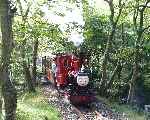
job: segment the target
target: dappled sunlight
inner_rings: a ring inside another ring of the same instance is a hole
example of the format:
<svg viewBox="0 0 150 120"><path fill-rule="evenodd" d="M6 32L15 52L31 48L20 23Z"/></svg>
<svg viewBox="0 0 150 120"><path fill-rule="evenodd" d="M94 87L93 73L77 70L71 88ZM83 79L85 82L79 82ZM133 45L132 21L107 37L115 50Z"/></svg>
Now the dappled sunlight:
<svg viewBox="0 0 150 120"><path fill-rule="evenodd" d="M103 120L142 120L146 119L149 120L150 116L150 62L150 0L32 0L2 0L0 4L0 90L0 117L10 120Z"/></svg>
<svg viewBox="0 0 150 120"><path fill-rule="evenodd" d="M27 94L25 99L23 100L25 101L18 101L17 112L17 120L45 120L45 118L48 118L50 120L59 120L58 114L59 115L55 109L51 106L49 106L44 97L41 93L39 89L37 93L31 93Z"/></svg>

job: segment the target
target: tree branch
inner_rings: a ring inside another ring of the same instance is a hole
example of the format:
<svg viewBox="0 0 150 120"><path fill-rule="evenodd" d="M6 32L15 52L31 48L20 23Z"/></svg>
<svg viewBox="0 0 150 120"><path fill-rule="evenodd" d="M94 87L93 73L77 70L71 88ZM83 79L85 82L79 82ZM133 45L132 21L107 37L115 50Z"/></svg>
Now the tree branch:
<svg viewBox="0 0 150 120"><path fill-rule="evenodd" d="M110 1L109 5L111 13L110 18L111 23L112 21L112 26L114 23L114 5L112 1Z"/></svg>
<svg viewBox="0 0 150 120"><path fill-rule="evenodd" d="M108 0L103 0L106 1L107 3L111 2Z"/></svg>
<svg viewBox="0 0 150 120"><path fill-rule="evenodd" d="M114 24L114 7L113 0L103 0L106 1L108 3L109 7L111 13L109 18L110 18L111 25L112 24Z"/></svg>
<svg viewBox="0 0 150 120"><path fill-rule="evenodd" d="M148 26L144 28L143 28L142 32L143 32L148 29L150 28L150 25Z"/></svg>
<svg viewBox="0 0 150 120"><path fill-rule="evenodd" d="M138 8L141 7L143 7L150 8L150 6L144 5L139 5Z"/></svg>
<svg viewBox="0 0 150 120"><path fill-rule="evenodd" d="M20 13L21 11L22 20L25 22L27 18L31 5L32 4L28 4L28 6L25 12L26 13L24 13L22 5L20 0L17 0L17 1L19 5Z"/></svg>
<svg viewBox="0 0 150 120"><path fill-rule="evenodd" d="M139 5L138 7L138 9L141 13L143 11L148 7L150 7L150 6L146 6L150 3L150 0L147 0L145 4L143 5ZM139 9L141 6L143 8Z"/></svg>
<svg viewBox="0 0 150 120"><path fill-rule="evenodd" d="M138 14L137 10L134 10L133 19L133 23L135 27L136 32L137 30L137 20Z"/></svg>
<svg viewBox="0 0 150 120"><path fill-rule="evenodd" d="M24 17L26 18L28 16L31 5L30 3L29 5L25 12Z"/></svg>
<svg viewBox="0 0 150 120"><path fill-rule="evenodd" d="M119 0L119 4L120 8L119 9L119 13L115 22L116 25L118 21L122 12L123 7L125 3L121 3L122 1L123 0Z"/></svg>
<svg viewBox="0 0 150 120"><path fill-rule="evenodd" d="M140 32L144 32L143 27L144 16L144 12L146 8L146 7L148 4L149 2L150 4L150 0L147 0L144 6L140 11L139 9L140 15L140 21L139 30ZM144 29L145 29L145 28L144 27Z"/></svg>
<svg viewBox="0 0 150 120"><path fill-rule="evenodd" d="M19 3L19 7L21 15L22 17L23 15L23 9L21 3L21 1L19 0L17 0L18 5Z"/></svg>
<svg viewBox="0 0 150 120"><path fill-rule="evenodd" d="M138 29L137 23L138 11L139 8L136 7L139 6L139 1L136 0L136 3L133 16L133 22L136 33Z"/></svg>

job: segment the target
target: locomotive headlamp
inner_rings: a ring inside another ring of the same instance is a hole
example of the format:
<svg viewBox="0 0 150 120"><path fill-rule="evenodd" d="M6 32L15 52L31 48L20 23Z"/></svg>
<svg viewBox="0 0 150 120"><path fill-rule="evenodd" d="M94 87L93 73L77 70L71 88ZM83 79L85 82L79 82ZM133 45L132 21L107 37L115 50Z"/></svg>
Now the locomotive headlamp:
<svg viewBox="0 0 150 120"><path fill-rule="evenodd" d="M82 73L78 74L77 79L77 84L80 86L84 86L88 85L89 81L89 79L88 75L84 73L85 74L80 74Z"/></svg>

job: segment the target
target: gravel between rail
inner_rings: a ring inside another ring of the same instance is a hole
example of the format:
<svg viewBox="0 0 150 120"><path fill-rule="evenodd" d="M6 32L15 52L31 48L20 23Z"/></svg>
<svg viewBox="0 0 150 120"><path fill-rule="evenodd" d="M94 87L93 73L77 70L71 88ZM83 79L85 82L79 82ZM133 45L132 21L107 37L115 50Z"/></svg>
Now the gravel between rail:
<svg viewBox="0 0 150 120"><path fill-rule="evenodd" d="M60 112L62 120L129 120L126 115L117 112L113 112L110 108L108 108L106 104L101 101L96 100L96 101L92 103L92 109L85 107L76 107L68 102L69 101L65 99L52 85L45 85L41 88L43 89L43 93L45 97L46 101L48 101L49 104L57 108L58 111Z"/></svg>

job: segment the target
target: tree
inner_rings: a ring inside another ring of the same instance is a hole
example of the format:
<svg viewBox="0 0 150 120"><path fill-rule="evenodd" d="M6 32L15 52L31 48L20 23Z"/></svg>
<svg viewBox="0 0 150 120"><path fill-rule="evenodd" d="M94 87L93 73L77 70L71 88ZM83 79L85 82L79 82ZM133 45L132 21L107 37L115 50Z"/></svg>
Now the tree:
<svg viewBox="0 0 150 120"><path fill-rule="evenodd" d="M5 120L15 120L16 114L17 101L16 96L16 90L12 82L11 75L10 77L11 67L10 65L11 61L11 54L14 46L13 41L12 24L12 20L15 10L15 8L10 8L10 4L8 0L2 0L1 3L0 11L1 13L1 23L2 41L2 46L1 63L1 76L0 80L2 83L2 92L4 100L5 114Z"/></svg>
<svg viewBox="0 0 150 120"><path fill-rule="evenodd" d="M44 14L39 7L41 5L37 5L35 9L35 4L32 4L28 1L26 1L26 10L23 6L23 5L20 0L18 0L18 12L19 16L15 16L14 28L16 48L15 49L14 60L16 56L17 57L20 57L20 59L17 60L20 67L19 70L21 67L22 72L19 73L22 78L17 80L16 83L19 83L19 81L25 82L23 83L27 85L27 89L31 92L33 92L35 91L37 74L37 66L36 64L38 55L42 55L40 53L51 51L56 51L56 49L60 49L59 45L66 42L61 42L64 40L62 36L61 32L58 25L53 25L55 24L48 23L48 21L43 18ZM31 10L30 12L30 8L33 8L32 12ZM15 63L14 66L18 67ZM29 15L33 15L31 16L29 18ZM65 45L64 48L66 48ZM20 53L21 54L21 58L20 55ZM20 52L17 51L19 50ZM23 71L23 76L22 74Z"/></svg>
<svg viewBox="0 0 150 120"><path fill-rule="evenodd" d="M130 88L128 98L128 102L132 104L133 103L134 103L136 95L136 84L137 78L139 77L140 71L139 71L140 69L140 65L141 57L140 48L141 50L140 46L142 46L143 40L142 41L144 31L148 29L149 27L150 29L150 26L144 27L144 14L146 13L144 13L147 8L149 8L148 4L150 3L150 0L146 0L145 3L140 4L138 0L136 0L134 8L133 20L134 28L136 35L137 39L136 37L135 44L134 60L133 67L133 72L130 82ZM139 16L139 20L138 18Z"/></svg>
<svg viewBox="0 0 150 120"><path fill-rule="evenodd" d="M106 91L106 83L108 78L107 74L106 70L107 72L107 63L108 65L107 61L108 63L109 52L114 39L114 37L116 30L117 24L119 20L120 16L121 15L124 4L123 2L122 4L122 0L119 0L118 4L119 8L118 16L117 14L115 18L115 11L114 4L113 0L103 0L106 1L108 3L110 10L110 15L109 19L110 19L111 30L108 36L109 36L107 42L103 58L102 67L102 73L101 82L102 94L104 93L105 95L104 91Z"/></svg>
<svg viewBox="0 0 150 120"><path fill-rule="evenodd" d="M22 60L22 65L24 73L24 74L27 84L29 92L35 92L35 87L32 75L31 74L32 70L29 69L33 69L29 67L32 67L27 63L26 54L27 54L26 51L25 47L27 43L27 39L26 34L24 31L22 34L23 39L22 42L22 49L21 53L23 61ZM28 15L30 11L29 12L31 5L31 3L28 3L27 9L25 11L23 8L20 0L16 1L18 2L18 4L22 20L22 22L21 26L23 26L23 30L27 30L29 28L26 28L28 24Z"/></svg>

